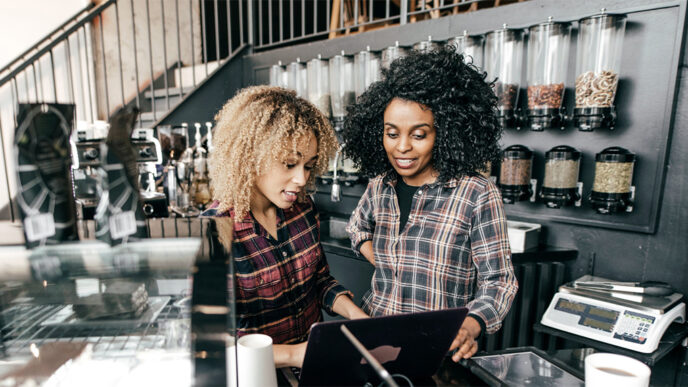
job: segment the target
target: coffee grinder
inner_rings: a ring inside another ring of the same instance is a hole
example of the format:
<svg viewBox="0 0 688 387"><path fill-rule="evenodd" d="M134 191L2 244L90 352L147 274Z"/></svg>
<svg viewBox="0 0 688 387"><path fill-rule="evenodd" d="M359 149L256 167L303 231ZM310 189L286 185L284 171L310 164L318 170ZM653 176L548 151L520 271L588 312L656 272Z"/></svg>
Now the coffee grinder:
<svg viewBox="0 0 688 387"><path fill-rule="evenodd" d="M85 121L78 121L76 130L71 137L70 141L73 161L72 170L74 189L74 194L76 205L78 218L85 220L93 220L96 207L98 203L97 189L98 179L96 168L100 165L100 154L101 144L105 141L109 128L109 124L104 121L97 121L92 124Z"/></svg>
<svg viewBox="0 0 688 387"><path fill-rule="evenodd" d="M157 165L162 165L162 152L160 143L154 134L154 130L150 128L136 128L132 133L132 144L136 150L140 192L144 214L148 217L160 218L169 216L166 196L162 193L156 191L156 179Z"/></svg>

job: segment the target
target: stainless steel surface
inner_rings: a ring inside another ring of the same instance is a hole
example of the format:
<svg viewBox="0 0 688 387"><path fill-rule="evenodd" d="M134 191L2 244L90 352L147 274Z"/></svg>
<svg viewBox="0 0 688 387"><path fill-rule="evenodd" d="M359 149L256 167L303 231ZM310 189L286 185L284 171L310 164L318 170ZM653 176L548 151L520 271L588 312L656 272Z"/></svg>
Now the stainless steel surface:
<svg viewBox="0 0 688 387"><path fill-rule="evenodd" d="M531 351L517 353L481 356L475 356L471 359L495 377L507 385L512 386L584 386L584 381L577 378L556 365L532 352Z"/></svg>
<svg viewBox="0 0 688 387"><path fill-rule="evenodd" d="M618 303L617 304L642 310L656 312L661 314L667 311L680 302L683 297L683 294L675 293L664 297L650 296L645 296L634 294L627 294L619 292L607 291L597 291L589 289L576 288L571 282L560 287L559 291L567 293L580 295L603 301ZM608 279L586 275L578 279L578 281L608 281Z"/></svg>

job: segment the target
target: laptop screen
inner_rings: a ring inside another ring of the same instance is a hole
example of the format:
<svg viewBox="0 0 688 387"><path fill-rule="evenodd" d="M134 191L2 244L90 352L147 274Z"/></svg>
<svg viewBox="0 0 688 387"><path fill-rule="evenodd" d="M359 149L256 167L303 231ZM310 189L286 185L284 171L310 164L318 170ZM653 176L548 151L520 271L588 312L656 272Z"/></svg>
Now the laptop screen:
<svg viewBox="0 0 688 387"><path fill-rule="evenodd" d="M375 371L343 333L340 328L343 323L369 352L392 374L402 374L414 380L430 378L438 369L461 325L467 313L467 308L450 309L355 320L331 321L314 324L311 330L299 384L303 386L326 385L364 385L367 381L377 385L380 381Z"/></svg>

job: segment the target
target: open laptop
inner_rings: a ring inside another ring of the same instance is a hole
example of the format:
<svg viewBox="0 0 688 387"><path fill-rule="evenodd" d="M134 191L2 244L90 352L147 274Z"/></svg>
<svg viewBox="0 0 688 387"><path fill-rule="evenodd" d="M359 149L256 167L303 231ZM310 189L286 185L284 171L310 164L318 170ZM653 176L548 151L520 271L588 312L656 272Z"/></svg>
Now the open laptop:
<svg viewBox="0 0 688 387"><path fill-rule="evenodd" d="M402 374L412 380L429 379L438 369L467 314L467 307L443 310L355 320L342 320L316 323L311 328L303 366L300 373L299 386L348 385L363 385L368 382L378 385L381 381L376 372L349 340L341 330L342 323L382 365L391 374Z"/></svg>

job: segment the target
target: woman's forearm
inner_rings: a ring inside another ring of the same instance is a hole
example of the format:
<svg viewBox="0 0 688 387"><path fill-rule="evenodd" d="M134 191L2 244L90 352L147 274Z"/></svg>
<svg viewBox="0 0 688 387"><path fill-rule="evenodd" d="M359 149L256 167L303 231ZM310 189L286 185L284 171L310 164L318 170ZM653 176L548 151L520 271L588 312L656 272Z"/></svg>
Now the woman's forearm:
<svg viewBox="0 0 688 387"><path fill-rule="evenodd" d="M273 345L273 354L275 366L276 368L289 367L302 367L303 361L304 359L307 342L304 342L299 344L277 344Z"/></svg>
<svg viewBox="0 0 688 387"><path fill-rule="evenodd" d="M366 313L359 308L347 295L341 295L336 298L332 308L334 312L348 319L366 318L369 317Z"/></svg>
<svg viewBox="0 0 688 387"><path fill-rule="evenodd" d="M360 253L373 265L375 265L375 260L373 250L372 241L368 240L368 241L363 242L360 247Z"/></svg>

